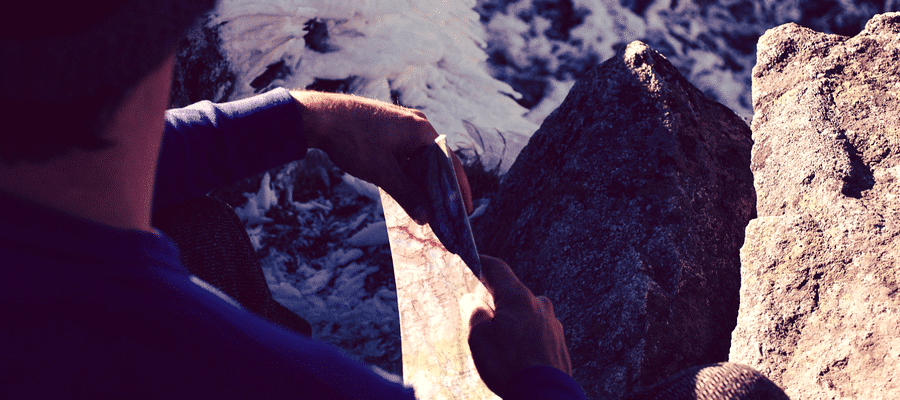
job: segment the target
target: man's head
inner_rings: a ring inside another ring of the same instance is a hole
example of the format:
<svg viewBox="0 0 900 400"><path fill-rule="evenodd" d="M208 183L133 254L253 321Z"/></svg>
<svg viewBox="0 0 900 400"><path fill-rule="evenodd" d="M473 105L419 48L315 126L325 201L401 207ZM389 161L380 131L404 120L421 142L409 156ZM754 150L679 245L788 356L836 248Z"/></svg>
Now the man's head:
<svg viewBox="0 0 900 400"><path fill-rule="evenodd" d="M213 6L214 0L87 0L60 2L21 1L6 7L0 21L0 75L4 81L0 89L0 108L5 126L0 132L0 163L43 162L62 156L75 149L96 150L114 145L103 136L105 128L123 99L137 83L171 54L179 39L201 14Z"/></svg>

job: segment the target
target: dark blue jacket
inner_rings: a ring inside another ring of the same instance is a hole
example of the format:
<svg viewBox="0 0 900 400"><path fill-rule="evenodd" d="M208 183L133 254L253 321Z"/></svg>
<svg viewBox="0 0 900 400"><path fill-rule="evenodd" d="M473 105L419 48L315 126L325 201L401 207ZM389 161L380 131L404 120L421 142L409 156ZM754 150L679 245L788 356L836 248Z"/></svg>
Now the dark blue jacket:
<svg viewBox="0 0 900 400"><path fill-rule="evenodd" d="M412 389L386 380L333 346L297 335L237 308L192 282L179 260L176 246L162 234L113 228L67 214L0 192L0 369L2 398L185 398L414 399ZM167 112L153 207L159 209L202 195L212 189L302 157L307 153L300 112L287 90L280 89L246 100L216 105L206 102ZM510 386L510 398L583 398L579 388L565 373L547 366L522 370Z"/></svg>

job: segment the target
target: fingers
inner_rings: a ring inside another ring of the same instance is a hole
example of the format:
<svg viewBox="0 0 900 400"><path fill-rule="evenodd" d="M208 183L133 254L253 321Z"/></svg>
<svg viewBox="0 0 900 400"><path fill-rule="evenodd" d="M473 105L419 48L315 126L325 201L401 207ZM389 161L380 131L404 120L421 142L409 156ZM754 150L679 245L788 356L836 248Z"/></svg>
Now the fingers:
<svg viewBox="0 0 900 400"><path fill-rule="evenodd" d="M489 293L485 287L479 284L473 293L465 293L460 298L459 305L461 321L468 321L475 311L479 309L486 309L492 316L494 308L492 300Z"/></svg>
<svg viewBox="0 0 900 400"><path fill-rule="evenodd" d="M393 197L397 202L410 216L417 224L422 225L430 221L430 213L427 206L430 202L425 192L400 168L399 164L395 163L394 167L395 171L387 176L393 176L395 179L389 179L382 183L381 187Z"/></svg>
<svg viewBox="0 0 900 400"><path fill-rule="evenodd" d="M393 129L395 134L395 138L401 141L397 146L399 151L397 153L400 159L407 159L419 153L432 144L439 135L433 126L427 120L424 114L417 110L413 109L403 109L414 114L414 118L405 117L393 125Z"/></svg>
<svg viewBox="0 0 900 400"><path fill-rule="evenodd" d="M476 327L484 323L490 323L493 317L491 313L487 310L483 308L477 308L472 314L469 320L469 324L470 332L474 331Z"/></svg>
<svg viewBox="0 0 900 400"><path fill-rule="evenodd" d="M542 305L543 309L547 310L548 314L552 317L555 318L555 313L553 305L551 301L548 297L541 295L543 296L537 296L536 298L538 302Z"/></svg>
<svg viewBox="0 0 900 400"><path fill-rule="evenodd" d="M570 355L568 350L565 346L565 342L562 343L563 349L561 352L561 364L558 368L570 376L573 376L573 369ZM562 329L562 326L560 322L560 329Z"/></svg>
<svg viewBox="0 0 900 400"><path fill-rule="evenodd" d="M485 255L481 255L482 272L485 285L493 296L495 307L498 309L510 307L517 307L528 306L533 296L531 292L516 276L508 265L503 261L499 259Z"/></svg>
<svg viewBox="0 0 900 400"><path fill-rule="evenodd" d="M394 197L418 224L424 224L430 221L432 210L432 202L428 200L428 193L421 189L432 186L435 182L429 182L429 179L435 179L429 175L430 169L436 167L431 163L441 161L429 160L429 156L435 156L435 152L444 156L433 142L423 149L419 148L414 153L404 153L399 158L405 164L400 167L403 173L399 175L394 175L392 181L398 188L408 190L401 195L407 195L408 203L401 202L400 198ZM456 154L450 151L449 156L455 177L466 215L471 214L473 210L470 187L461 163ZM391 192L389 187L383 186L386 191ZM448 189L453 190L451 185ZM420 198L425 201L419 202Z"/></svg>
<svg viewBox="0 0 900 400"><path fill-rule="evenodd" d="M390 184L386 184L382 186L385 190L390 193L401 206L417 224L423 225L429 222L431 218L430 206L431 202L427 194L419 184L415 182L412 175L404 170L415 166L409 165L405 167L401 163L407 162L417 154L421 154L424 149L433 144L438 135L434 128L419 110L400 108L406 112L410 112L418 118L404 118L402 123L396 123L394 137L400 140L395 146L398 150L395 154L396 170L393 175L388 175ZM396 193L390 190L397 189Z"/></svg>
<svg viewBox="0 0 900 400"><path fill-rule="evenodd" d="M493 331L493 325L487 320L483 320L486 310L477 311L472 317L469 336L467 340L473 361L480 376L487 387L495 393L500 393L515 371L508 366L502 351L498 351L497 338Z"/></svg>
<svg viewBox="0 0 900 400"><path fill-rule="evenodd" d="M423 188L416 184L411 174L404 173L401 164L433 143L438 134L421 111L366 98L341 94L301 92L291 92L302 109L308 146L323 149L335 164L344 171L381 187L390 194L411 217L420 225L428 223L431 217L430 202ZM472 213L470 188L461 164L455 156L451 156L467 212Z"/></svg>

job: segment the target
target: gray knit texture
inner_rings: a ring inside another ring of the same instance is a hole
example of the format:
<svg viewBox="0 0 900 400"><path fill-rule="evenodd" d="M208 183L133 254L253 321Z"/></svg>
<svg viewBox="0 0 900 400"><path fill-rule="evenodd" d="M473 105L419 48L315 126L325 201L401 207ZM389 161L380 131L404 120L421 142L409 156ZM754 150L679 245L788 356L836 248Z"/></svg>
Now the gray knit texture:
<svg viewBox="0 0 900 400"><path fill-rule="evenodd" d="M694 367L680 372L640 392L632 394L625 399L629 400L789 400L781 388L759 372L748 366L732 363L718 363Z"/></svg>

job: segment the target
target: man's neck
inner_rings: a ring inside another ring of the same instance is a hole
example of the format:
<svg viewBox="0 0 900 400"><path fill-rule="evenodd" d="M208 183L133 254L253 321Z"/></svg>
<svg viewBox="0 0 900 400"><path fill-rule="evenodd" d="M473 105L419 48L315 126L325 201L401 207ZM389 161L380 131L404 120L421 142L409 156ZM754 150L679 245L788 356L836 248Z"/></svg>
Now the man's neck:
<svg viewBox="0 0 900 400"><path fill-rule="evenodd" d="M0 165L0 189L38 203L97 222L119 228L152 231L150 221L157 160L162 137L164 112L168 103L174 55L170 57L142 80L122 103L104 135L115 143L111 148L90 152L75 150L63 157L41 164Z"/></svg>
<svg viewBox="0 0 900 400"><path fill-rule="evenodd" d="M13 167L0 166L0 188L15 195L52 208L97 222L122 229L136 229L150 231L150 208L152 204L152 195L154 171L139 171L136 165L119 162L119 154L108 154L104 157L96 154L77 151L68 156L40 165L21 163ZM127 179L120 173L125 171L135 179Z"/></svg>

